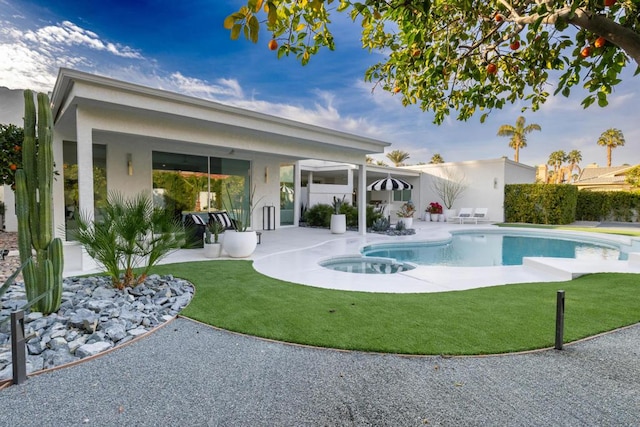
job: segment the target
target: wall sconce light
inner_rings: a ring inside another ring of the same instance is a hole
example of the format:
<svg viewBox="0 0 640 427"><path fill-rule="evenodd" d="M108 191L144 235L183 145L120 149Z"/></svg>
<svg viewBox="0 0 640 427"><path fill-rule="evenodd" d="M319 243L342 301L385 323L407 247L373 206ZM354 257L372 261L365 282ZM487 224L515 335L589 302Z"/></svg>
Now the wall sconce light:
<svg viewBox="0 0 640 427"><path fill-rule="evenodd" d="M498 178L496 177L494 177L493 182L493 188L496 189L498 188Z"/></svg>
<svg viewBox="0 0 640 427"><path fill-rule="evenodd" d="M133 154L129 153L127 155L127 167L128 175L131 176L133 175L133 170L132 155Z"/></svg>
<svg viewBox="0 0 640 427"><path fill-rule="evenodd" d="M264 182L267 183L268 183L268 167L265 167Z"/></svg>

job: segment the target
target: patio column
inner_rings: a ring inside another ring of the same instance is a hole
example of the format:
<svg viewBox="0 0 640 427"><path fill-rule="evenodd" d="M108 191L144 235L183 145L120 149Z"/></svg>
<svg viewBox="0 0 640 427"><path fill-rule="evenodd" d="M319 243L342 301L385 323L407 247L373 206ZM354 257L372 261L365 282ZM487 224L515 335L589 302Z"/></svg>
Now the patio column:
<svg viewBox="0 0 640 427"><path fill-rule="evenodd" d="M94 218L94 201L93 178L93 152L92 125L90 115L78 108L76 112L77 161L78 169L78 213L82 212L82 214L87 216L91 222ZM80 269L85 270L91 269L96 267L96 262L92 259L84 248L81 248L81 254Z"/></svg>
<svg viewBox="0 0 640 427"><path fill-rule="evenodd" d="M301 205L301 172L300 163L301 162L297 161L294 166L294 208L293 216L294 226L299 226L301 218L300 219Z"/></svg>
<svg viewBox="0 0 640 427"><path fill-rule="evenodd" d="M364 164L359 165L358 176L358 192L357 196L358 208L358 226L359 234L363 236L366 235L366 193L367 189L366 182L366 163L362 163Z"/></svg>

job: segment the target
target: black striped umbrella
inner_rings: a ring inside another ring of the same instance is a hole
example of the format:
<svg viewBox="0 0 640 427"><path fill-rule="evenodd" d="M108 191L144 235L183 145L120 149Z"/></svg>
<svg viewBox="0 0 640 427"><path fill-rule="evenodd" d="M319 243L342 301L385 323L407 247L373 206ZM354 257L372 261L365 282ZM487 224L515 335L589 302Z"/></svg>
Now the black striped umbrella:
<svg viewBox="0 0 640 427"><path fill-rule="evenodd" d="M387 178L380 179L375 181L371 184L367 186L367 190L372 191L381 191L388 190L386 191L400 190L413 189L413 185L401 179L393 178L388 174Z"/></svg>

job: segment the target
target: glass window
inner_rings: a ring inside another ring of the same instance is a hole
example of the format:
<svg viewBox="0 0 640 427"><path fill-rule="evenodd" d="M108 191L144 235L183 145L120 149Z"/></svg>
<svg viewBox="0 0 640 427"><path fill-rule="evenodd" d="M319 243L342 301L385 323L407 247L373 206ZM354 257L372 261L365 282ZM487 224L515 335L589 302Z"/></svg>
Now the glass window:
<svg viewBox="0 0 640 427"><path fill-rule="evenodd" d="M282 165L280 168L280 225L294 225L294 165Z"/></svg>
<svg viewBox="0 0 640 427"><path fill-rule="evenodd" d="M154 204L174 212L175 217L181 217L184 212L201 212L223 210L228 203L230 196L234 204L243 203L248 203L250 191L250 162L245 160L229 159L153 151L152 155L153 171L153 184Z"/></svg>
<svg viewBox="0 0 640 427"><path fill-rule="evenodd" d="M411 199L411 194L412 190L411 189L407 189L405 190L399 190L393 191L393 199L394 201L403 202L410 201Z"/></svg>
<svg viewBox="0 0 640 427"><path fill-rule="evenodd" d="M73 240L73 234L77 228L75 218L79 211L78 173L77 154L77 143L74 141L63 141L63 171L62 171L64 186L65 212L65 227L67 240ZM93 152L94 206L95 216L98 217L101 209L106 202L107 196L107 177L106 170L107 166L106 145L98 144L93 144L92 148Z"/></svg>

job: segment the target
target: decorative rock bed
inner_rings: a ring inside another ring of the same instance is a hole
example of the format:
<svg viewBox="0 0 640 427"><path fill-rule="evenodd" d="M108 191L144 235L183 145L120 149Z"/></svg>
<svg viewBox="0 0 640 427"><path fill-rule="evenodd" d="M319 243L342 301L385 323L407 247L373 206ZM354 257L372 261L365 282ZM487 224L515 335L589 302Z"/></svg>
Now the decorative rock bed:
<svg viewBox="0 0 640 427"><path fill-rule="evenodd" d="M37 311L25 314L24 326L27 339L27 374L73 362L123 344L174 318L191 300L194 290L193 285L187 281L169 276L151 275L140 285L122 290L114 289L109 277L68 278L64 280L61 306L58 312L45 316ZM12 378L10 321L0 325L0 381ZM0 321L27 303L23 283L13 284L0 301Z"/></svg>

